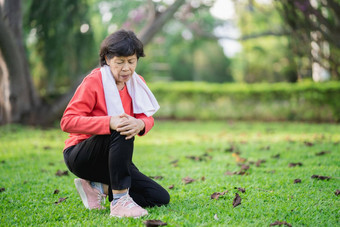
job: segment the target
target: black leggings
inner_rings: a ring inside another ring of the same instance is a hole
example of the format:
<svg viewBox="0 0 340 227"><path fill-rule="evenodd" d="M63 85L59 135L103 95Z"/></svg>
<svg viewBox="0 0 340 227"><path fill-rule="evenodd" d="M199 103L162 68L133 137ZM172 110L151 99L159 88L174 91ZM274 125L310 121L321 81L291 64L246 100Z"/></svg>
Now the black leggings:
<svg viewBox="0 0 340 227"><path fill-rule="evenodd" d="M133 164L132 159L133 152L134 138L127 140L116 131L111 131L111 135L95 135L85 140L74 146L65 149L64 154L64 159L66 164L70 171L80 178L109 185L109 200L112 201L112 196L111 189L120 190L129 188L129 194L137 204L143 207L148 207L165 205L169 203L170 197L168 193L164 188L154 181L140 172L137 167Z"/></svg>

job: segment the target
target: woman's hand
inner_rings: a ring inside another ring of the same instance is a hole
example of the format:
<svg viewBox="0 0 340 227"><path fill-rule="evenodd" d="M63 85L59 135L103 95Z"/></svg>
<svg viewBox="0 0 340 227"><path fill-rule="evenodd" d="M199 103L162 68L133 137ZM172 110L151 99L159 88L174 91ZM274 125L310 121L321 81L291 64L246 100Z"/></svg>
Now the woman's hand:
<svg viewBox="0 0 340 227"><path fill-rule="evenodd" d="M111 116L110 121L110 127L112 130L116 130L117 132L118 125L122 122L123 118L120 116Z"/></svg>
<svg viewBox="0 0 340 227"><path fill-rule="evenodd" d="M144 121L135 118L125 113L119 116L120 120L120 122L118 123L116 131L119 132L120 132L121 135L125 135L126 137L126 139L130 139L136 135L145 128L145 126Z"/></svg>

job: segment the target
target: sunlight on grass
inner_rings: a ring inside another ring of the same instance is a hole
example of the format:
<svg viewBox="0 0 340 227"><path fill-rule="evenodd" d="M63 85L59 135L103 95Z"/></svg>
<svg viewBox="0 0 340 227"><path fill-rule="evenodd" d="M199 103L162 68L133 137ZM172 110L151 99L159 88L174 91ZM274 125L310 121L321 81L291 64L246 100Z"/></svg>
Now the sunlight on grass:
<svg viewBox="0 0 340 227"><path fill-rule="evenodd" d="M54 226L67 225L96 226L100 225L143 226L143 221L150 219L157 219L167 222L169 226L268 226L278 220L287 222L295 226L303 225L310 226L335 226L339 224L339 198L333 193L340 188L340 142L340 125L322 124L288 123L226 122L157 122L153 130L146 136L136 138L135 145L134 161L141 171L150 176L160 176L164 178L155 180L168 190L171 196L171 204L166 207L148 208L150 215L141 219L109 219L109 203L106 203L107 210L101 211L89 211L84 208L73 184L74 175L70 173L66 176L56 177L57 170L67 170L62 157L63 142L68 136L57 128L45 130L13 125L0 127L0 187L5 189L0 194L0 223L5 226L18 225L50 225ZM232 207L235 192L242 198L241 205ZM217 200L210 199L211 193L229 191ZM331 176L330 180L311 179L312 175ZM196 180L189 184L184 184L182 179L187 176ZM68 199L58 205L54 204L60 197ZM301 162L301 166L289 167L291 163ZM301 179L301 183L294 184L294 179ZM245 193L238 191L238 187L245 188ZM249 168L240 174L245 165ZM322 155L315 154L325 151ZM54 194L56 189L61 192Z"/></svg>

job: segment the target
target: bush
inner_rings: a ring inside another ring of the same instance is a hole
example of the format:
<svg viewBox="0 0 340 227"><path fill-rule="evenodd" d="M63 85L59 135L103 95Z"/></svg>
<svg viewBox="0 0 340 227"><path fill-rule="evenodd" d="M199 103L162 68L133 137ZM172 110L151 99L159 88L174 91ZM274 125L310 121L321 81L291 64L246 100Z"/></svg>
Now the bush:
<svg viewBox="0 0 340 227"><path fill-rule="evenodd" d="M168 82L166 83L151 83L149 86L159 102L161 108L154 117L161 118L192 119L206 120L206 119L261 120L292 120L315 121L340 121L340 82L317 83L309 82L291 84L287 83L265 84L220 84L200 82Z"/></svg>

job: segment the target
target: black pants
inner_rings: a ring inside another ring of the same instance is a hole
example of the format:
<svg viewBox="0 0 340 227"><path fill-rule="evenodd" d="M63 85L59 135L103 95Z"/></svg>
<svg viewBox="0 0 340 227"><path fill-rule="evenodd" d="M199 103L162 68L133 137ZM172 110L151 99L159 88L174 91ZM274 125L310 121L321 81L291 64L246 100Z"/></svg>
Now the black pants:
<svg viewBox="0 0 340 227"><path fill-rule="evenodd" d="M74 146L65 149L64 154L64 159L66 164L70 171L80 178L109 185L109 200L112 201L112 195L111 190L120 190L129 188L129 194L137 204L143 207L161 206L169 203L170 197L168 193L164 188L154 181L140 172L137 167L133 164L132 159L133 152L134 138L127 140L116 131L111 131L111 135L95 135Z"/></svg>

